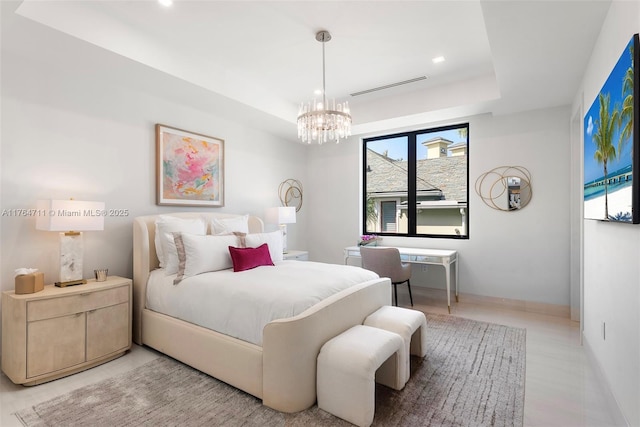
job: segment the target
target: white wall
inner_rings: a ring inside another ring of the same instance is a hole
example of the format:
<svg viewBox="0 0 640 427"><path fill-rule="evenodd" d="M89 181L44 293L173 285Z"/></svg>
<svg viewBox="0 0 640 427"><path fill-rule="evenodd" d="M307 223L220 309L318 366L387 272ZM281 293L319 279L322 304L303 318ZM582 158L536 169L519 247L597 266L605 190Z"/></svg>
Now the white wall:
<svg viewBox="0 0 640 427"><path fill-rule="evenodd" d="M615 224L586 220L584 224L584 285L584 343L592 353L622 413L630 425L640 425L640 265L640 225ZM619 2L613 1L583 79L582 88L576 97L574 111L582 106L584 111L589 108L632 35L640 30L640 6L638 2ZM602 334L602 323L606 323L606 340Z"/></svg>
<svg viewBox="0 0 640 427"><path fill-rule="evenodd" d="M278 184L288 178L296 178L305 183L305 147L254 129L251 122L240 120L234 122L211 112L217 108L216 100L198 88L9 13L3 6L2 27L2 53L1 193L0 208L6 212L1 219L1 290L14 289L13 270L19 267L33 267L44 271L47 283L57 279L58 234L35 230L35 217L6 216L11 209L34 208L38 199L52 198L105 201L108 208L129 210L129 217L106 217L104 232L85 232L84 277L91 277L94 268L109 268L109 273L128 277L132 276L132 220L134 216L201 208L158 207L155 203L155 145L154 124L159 123L225 139L225 206L215 211L253 214L263 217L265 208L279 205ZM292 248L305 246L299 241L306 222L304 209L298 214L298 223L290 227L289 244Z"/></svg>
<svg viewBox="0 0 640 427"><path fill-rule="evenodd" d="M384 243L408 246L457 249L460 255L460 291L464 293L569 306L569 300L569 147L569 107L550 109L496 117L485 115L460 120L470 122L469 162L470 166L469 240L384 237ZM328 262L343 262L343 247L356 244L361 231L360 190L361 137L353 137L345 142L314 147L308 153L308 183L305 187L311 209L309 213L308 246L313 259ZM475 181L482 173L501 165L525 166L532 174L533 200L524 210L516 212L501 212L490 208L483 203L474 190ZM429 267L434 276L413 282L417 286L444 287L443 268ZM422 128L428 128L442 123L429 123Z"/></svg>

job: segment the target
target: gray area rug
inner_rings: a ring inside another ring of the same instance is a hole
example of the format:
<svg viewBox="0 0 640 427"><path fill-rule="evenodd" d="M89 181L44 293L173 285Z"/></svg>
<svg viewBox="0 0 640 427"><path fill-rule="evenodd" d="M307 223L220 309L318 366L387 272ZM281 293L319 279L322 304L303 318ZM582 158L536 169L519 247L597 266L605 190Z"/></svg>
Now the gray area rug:
<svg viewBox="0 0 640 427"><path fill-rule="evenodd" d="M412 357L412 377L401 392L377 385L374 426L521 426L523 422L525 368L525 330L444 315L427 315L428 329L428 350L425 359ZM297 414L284 414L263 406L260 400L174 360L163 356L125 374L88 386L20 411L16 415L25 426L308 426L346 426L350 424L314 406Z"/></svg>

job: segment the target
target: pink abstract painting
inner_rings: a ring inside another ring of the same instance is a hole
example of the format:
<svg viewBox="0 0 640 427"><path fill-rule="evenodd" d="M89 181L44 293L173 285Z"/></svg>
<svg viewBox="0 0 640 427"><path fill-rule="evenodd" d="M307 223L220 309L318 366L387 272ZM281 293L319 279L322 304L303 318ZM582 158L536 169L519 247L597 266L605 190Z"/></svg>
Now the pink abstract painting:
<svg viewBox="0 0 640 427"><path fill-rule="evenodd" d="M223 140L176 129L156 124L158 164L158 204L163 205L219 206L223 206Z"/></svg>

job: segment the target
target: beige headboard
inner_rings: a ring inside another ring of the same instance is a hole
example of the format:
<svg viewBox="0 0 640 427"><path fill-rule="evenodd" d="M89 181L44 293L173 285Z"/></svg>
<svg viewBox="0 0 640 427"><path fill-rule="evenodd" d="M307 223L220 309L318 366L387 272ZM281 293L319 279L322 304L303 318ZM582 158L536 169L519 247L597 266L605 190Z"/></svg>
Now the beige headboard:
<svg viewBox="0 0 640 427"><path fill-rule="evenodd" d="M133 227L133 339L136 343L140 343L140 325L141 315L146 299L146 284L151 271L159 267L155 246L155 221L160 216L172 216L180 218L204 218L208 224L212 218L228 218L237 217L243 215L211 212L180 212L157 215L142 216L134 218ZM249 233L256 233L264 232L264 222L257 216L249 216Z"/></svg>

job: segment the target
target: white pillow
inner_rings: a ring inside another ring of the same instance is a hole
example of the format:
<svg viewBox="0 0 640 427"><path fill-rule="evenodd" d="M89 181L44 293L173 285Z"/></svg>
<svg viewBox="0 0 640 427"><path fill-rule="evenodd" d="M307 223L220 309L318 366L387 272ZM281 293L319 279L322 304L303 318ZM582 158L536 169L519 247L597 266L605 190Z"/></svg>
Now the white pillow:
<svg viewBox="0 0 640 427"><path fill-rule="evenodd" d="M238 232L247 234L249 232L248 227L248 219L249 215L247 215L236 217L217 219L219 218L213 218L210 223L211 227L211 234L215 235L224 234L229 234L234 232Z"/></svg>
<svg viewBox="0 0 640 427"><path fill-rule="evenodd" d="M283 238L281 230L268 233L263 233L247 234L245 237L245 246L254 248L259 246L264 243L267 243L271 257L274 262L283 260Z"/></svg>
<svg viewBox="0 0 640 427"><path fill-rule="evenodd" d="M160 267L164 268L167 274L175 274L178 266L178 260L174 240L172 233L179 232L202 235L206 234L206 223L202 218L186 219L167 216L160 216L156 221L155 243L157 256L160 262Z"/></svg>
<svg viewBox="0 0 640 427"><path fill-rule="evenodd" d="M160 267L164 267L165 259L163 249L162 240L163 234L163 230L167 230L167 232L171 232L171 227L164 224L172 222L178 224L183 224L187 221L194 221L191 219L188 220L170 216L166 215L160 215L155 222L155 235L154 240L156 251L157 258L158 258ZM179 228L179 225L174 226Z"/></svg>
<svg viewBox="0 0 640 427"><path fill-rule="evenodd" d="M232 259L230 255L229 246L238 246L238 237L234 235L222 235L218 236L206 235L197 235L185 233L174 233L175 242L177 250L178 262L177 276L173 284L177 284L185 278L206 272L217 271L232 268L233 266Z"/></svg>

